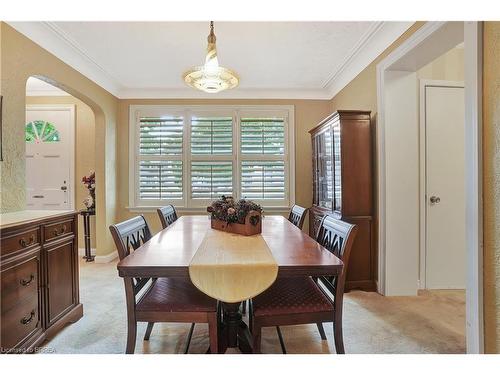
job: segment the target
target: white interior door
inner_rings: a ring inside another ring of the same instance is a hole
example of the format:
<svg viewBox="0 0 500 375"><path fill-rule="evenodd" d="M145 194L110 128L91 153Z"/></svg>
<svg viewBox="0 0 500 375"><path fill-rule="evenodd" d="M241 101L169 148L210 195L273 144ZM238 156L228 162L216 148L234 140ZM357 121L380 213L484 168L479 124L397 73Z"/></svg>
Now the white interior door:
<svg viewBox="0 0 500 375"><path fill-rule="evenodd" d="M426 200L425 207L426 218L425 261L425 288L430 289L464 289L466 281L465 226L465 130L464 113L465 105L463 84L448 82L426 82L423 87L425 99L424 107L425 125Z"/></svg>
<svg viewBox="0 0 500 375"><path fill-rule="evenodd" d="M61 210L73 208L74 154L74 106L66 105L64 106L27 106L26 111L26 176L27 198L27 209Z"/></svg>

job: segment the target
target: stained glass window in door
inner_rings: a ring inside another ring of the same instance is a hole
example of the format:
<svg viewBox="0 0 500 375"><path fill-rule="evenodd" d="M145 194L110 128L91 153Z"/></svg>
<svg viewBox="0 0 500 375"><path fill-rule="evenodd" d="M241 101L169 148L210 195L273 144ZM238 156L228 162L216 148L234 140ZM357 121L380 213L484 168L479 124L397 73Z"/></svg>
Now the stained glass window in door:
<svg viewBox="0 0 500 375"><path fill-rule="evenodd" d="M36 120L28 123L25 127L25 141L28 143L37 143L56 142L60 142L60 136L58 131L52 123L45 121L40 120Z"/></svg>

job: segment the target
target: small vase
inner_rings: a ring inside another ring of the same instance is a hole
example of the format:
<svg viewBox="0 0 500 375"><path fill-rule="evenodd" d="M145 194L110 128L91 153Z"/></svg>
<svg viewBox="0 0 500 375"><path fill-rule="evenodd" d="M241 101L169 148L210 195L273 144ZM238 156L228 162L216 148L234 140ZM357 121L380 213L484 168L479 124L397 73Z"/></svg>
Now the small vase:
<svg viewBox="0 0 500 375"><path fill-rule="evenodd" d="M86 197L84 201L84 205L86 206L88 212L89 211L94 212L95 210L95 189L89 189L89 196Z"/></svg>

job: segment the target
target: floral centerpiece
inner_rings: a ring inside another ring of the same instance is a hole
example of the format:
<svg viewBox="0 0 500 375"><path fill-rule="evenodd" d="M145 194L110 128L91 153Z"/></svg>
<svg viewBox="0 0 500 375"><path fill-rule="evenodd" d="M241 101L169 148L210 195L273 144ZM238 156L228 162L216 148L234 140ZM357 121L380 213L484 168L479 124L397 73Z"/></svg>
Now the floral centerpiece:
<svg viewBox="0 0 500 375"><path fill-rule="evenodd" d="M222 196L221 198L213 202L211 206L207 207L207 211L211 214L211 227L214 229L222 230L244 235L252 235L261 233L262 211L263 211L261 206L252 201L243 199L236 201L233 197L227 196Z"/></svg>
<svg viewBox="0 0 500 375"><path fill-rule="evenodd" d="M88 211L95 211L95 172L91 170L88 176L83 176L82 178L82 182L84 186L88 189L89 193L89 195L83 200L83 204L84 204Z"/></svg>

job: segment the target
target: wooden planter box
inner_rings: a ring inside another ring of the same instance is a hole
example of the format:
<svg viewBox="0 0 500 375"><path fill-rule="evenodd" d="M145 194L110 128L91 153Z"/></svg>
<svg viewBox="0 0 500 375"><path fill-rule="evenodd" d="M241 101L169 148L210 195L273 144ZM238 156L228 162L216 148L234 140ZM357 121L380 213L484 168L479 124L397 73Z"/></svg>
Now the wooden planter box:
<svg viewBox="0 0 500 375"><path fill-rule="evenodd" d="M214 229L224 231L241 235L248 236L262 233L262 217L260 212L256 211L250 211L247 215L245 219L245 224L235 223L227 223L227 222L211 218L211 228ZM255 225L251 224L250 218L258 215L258 223Z"/></svg>

